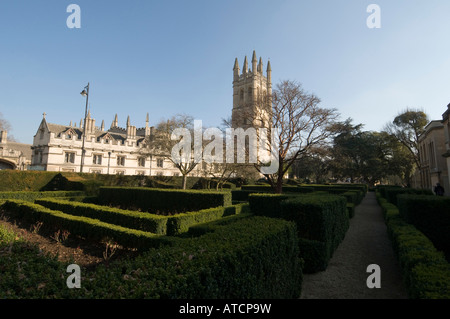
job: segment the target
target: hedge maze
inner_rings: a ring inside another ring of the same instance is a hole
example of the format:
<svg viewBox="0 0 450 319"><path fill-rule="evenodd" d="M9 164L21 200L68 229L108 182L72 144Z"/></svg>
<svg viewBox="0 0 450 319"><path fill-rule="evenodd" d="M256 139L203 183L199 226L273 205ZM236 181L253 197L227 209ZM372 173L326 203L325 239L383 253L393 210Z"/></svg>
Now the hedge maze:
<svg viewBox="0 0 450 319"><path fill-rule="evenodd" d="M273 194L267 185L245 185L220 191L202 190L188 190L127 186L99 186L94 195L83 188L51 191L0 191L0 211L11 218L33 224L42 223L42 233L49 234L64 230L74 237L101 243L108 239L123 247L138 252L135 257L115 260L83 271L81 289L68 289L62 279L66 265L49 256L44 257L37 248L15 239L15 235L0 227L0 268L3 274L0 283L0 298L246 298L300 298L303 274L325 270L334 252L345 236L356 206L360 204L368 189L365 185L337 185L286 185L281 195ZM448 285L450 272L444 254L437 251L435 246L448 251L449 207L448 199L437 199L412 190L379 188L376 194L383 208L395 251L399 254L404 277L412 298L431 298L445 295L444 285ZM33 269L46 274L33 273L30 280L18 280L17 265L21 257L27 259L27 264L37 263Z"/></svg>

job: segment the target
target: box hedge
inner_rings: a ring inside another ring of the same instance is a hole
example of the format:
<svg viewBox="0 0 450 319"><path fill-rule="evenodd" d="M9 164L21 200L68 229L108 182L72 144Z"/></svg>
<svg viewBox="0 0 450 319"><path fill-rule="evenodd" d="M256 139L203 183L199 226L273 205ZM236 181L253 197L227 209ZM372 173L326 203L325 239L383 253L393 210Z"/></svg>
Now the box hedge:
<svg viewBox="0 0 450 319"><path fill-rule="evenodd" d="M67 230L71 234L99 241L105 238L110 238L125 247L129 247L143 249L147 249L151 247L157 247L164 244L172 244L167 236L163 236L148 232L123 227L107 223L91 218L66 214L60 211L55 211L40 205L24 201L16 200L8 200L2 205L2 209L11 214L16 218L30 223L34 223L39 221L43 222L43 228L48 231Z"/></svg>
<svg viewBox="0 0 450 319"><path fill-rule="evenodd" d="M385 188L384 192L385 194L384 198L385 197L389 203L391 203L395 205L397 205L397 196L403 194L424 195L433 195L432 191L428 189L424 189L404 188L397 188L393 187L395 188Z"/></svg>
<svg viewBox="0 0 450 319"><path fill-rule="evenodd" d="M335 250L344 237L349 225L349 214L345 197L334 195L308 195L292 196L276 194L250 194L249 199L250 209L253 214L285 219L296 223L298 232L300 251L300 255L304 260L305 264L304 271L310 273L325 270Z"/></svg>
<svg viewBox="0 0 450 319"><path fill-rule="evenodd" d="M124 210L116 208L92 204L80 203L61 200L47 199L36 200L36 203L54 210L59 210L72 215L87 217L100 220L104 222L117 225L128 228L136 229L163 235L176 235L188 231L189 227L196 224L208 222L214 220L230 215L239 214L248 210L248 205L243 204L224 207L219 207L177 214L170 216L157 215L143 212Z"/></svg>
<svg viewBox="0 0 450 319"><path fill-rule="evenodd" d="M300 239L300 253L305 262L305 272L313 272L325 270L335 250L343 239L349 227L349 219L346 205L346 201L344 197L332 195L326 196L301 196L289 199L281 202L281 217L287 220L293 221L297 224L298 235Z"/></svg>
<svg viewBox="0 0 450 319"><path fill-rule="evenodd" d="M281 202L289 197L285 195L279 194L273 194L255 193L249 195L248 199L251 212L255 215L273 217L281 218Z"/></svg>
<svg viewBox="0 0 450 319"><path fill-rule="evenodd" d="M13 192L0 192L0 199L13 199L24 200L33 202L35 199L42 198L51 198L56 197L54 198L67 197L84 197L85 193L81 191L15 191Z"/></svg>
<svg viewBox="0 0 450 319"><path fill-rule="evenodd" d="M82 286L80 293L83 297L122 298L205 299L287 299L300 297L302 279L301 262L298 257L298 243L294 224L283 220L255 216L218 227L213 231L199 237L181 240L177 246L152 250L132 260L115 263L108 268L102 267L91 276L87 275L86 284Z"/></svg>
<svg viewBox="0 0 450 319"><path fill-rule="evenodd" d="M427 236L434 244L438 249L443 250L446 254L450 256L450 198L431 195L398 195L397 199L399 212L400 216L408 223L413 225Z"/></svg>
<svg viewBox="0 0 450 319"><path fill-rule="evenodd" d="M402 278L410 298L415 299L450 299L450 265L445 258L444 254L436 249L431 240L415 227L404 220L400 215L399 211L396 206L383 199L380 193L376 196L383 210L389 235L392 241L394 251L397 255L402 273Z"/></svg>
<svg viewBox="0 0 450 319"><path fill-rule="evenodd" d="M197 238L179 239L174 247L164 246L157 249L151 249L132 259L125 259L113 261L106 266L102 265L96 268L82 268L81 289L67 289L66 280L68 275L66 271L67 264L58 262L56 258L48 256L40 252L37 246L33 247L24 242L15 241L12 246L12 253L6 258L0 258L0 267L2 271L0 283L0 298L16 299L20 298L33 299L142 299L147 298L158 299L297 299L300 295L302 283L301 261L298 257L298 243L294 224L283 220L253 216L240 221L217 226L215 230ZM27 275L25 280L18 280L24 271ZM0 249L4 248L0 242Z"/></svg>
<svg viewBox="0 0 450 319"><path fill-rule="evenodd" d="M232 204L231 191L223 191L217 192L211 191L189 190L158 189L150 188L139 188L105 187L101 187L99 193L99 203L103 205L108 205L119 206L123 209L140 210L152 213L181 213L189 211L196 211L209 208L221 206L229 206Z"/></svg>
<svg viewBox="0 0 450 319"><path fill-rule="evenodd" d="M158 215L141 212L118 209L118 208L103 206L92 204L67 201L68 200L51 199L46 198L36 200L35 203L53 210L61 211L68 214L87 217L100 220L107 223L119 225L123 227L141 230L157 234L166 234L167 230L167 216Z"/></svg>

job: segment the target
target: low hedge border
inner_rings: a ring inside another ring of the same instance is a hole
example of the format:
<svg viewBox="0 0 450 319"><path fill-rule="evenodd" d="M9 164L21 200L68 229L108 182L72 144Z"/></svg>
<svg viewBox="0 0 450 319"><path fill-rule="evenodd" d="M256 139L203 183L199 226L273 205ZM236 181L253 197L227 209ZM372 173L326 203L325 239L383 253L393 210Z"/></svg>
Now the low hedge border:
<svg viewBox="0 0 450 319"><path fill-rule="evenodd" d="M80 197L85 196L85 193L81 191L16 191L12 192L0 192L0 199L13 199L24 200L32 202L39 198L67 197Z"/></svg>
<svg viewBox="0 0 450 319"><path fill-rule="evenodd" d="M24 242L14 241L9 258L0 258L0 266L2 273L0 284L0 298L51 299L163 299L298 299L301 293L302 279L301 261L298 257L298 248L295 224L277 219L253 216L234 223L219 226L212 232L196 238L181 239L172 247L165 246L157 249L151 249L134 258L113 261L107 266L102 265L93 269L82 269L81 289L67 289L66 282L67 274L66 270L67 264L58 261L55 257L47 256L39 251L38 246L31 246ZM27 275L25 280L18 280L24 271Z"/></svg>
<svg viewBox="0 0 450 319"><path fill-rule="evenodd" d="M423 189L405 188L401 188L396 187L392 188L385 188L384 190L385 196L384 196L387 200L389 202L395 205L397 205L397 196L403 194L424 195L433 195L432 191L428 189Z"/></svg>
<svg viewBox="0 0 450 319"><path fill-rule="evenodd" d="M163 235L167 233L167 216L156 215L152 214L134 211L124 210L116 208L86 203L67 201L68 200L51 199L46 198L42 199L37 199L35 203L53 210L61 211L67 214L86 217L99 220L108 223L122 226L123 227L140 230Z"/></svg>
<svg viewBox="0 0 450 319"><path fill-rule="evenodd" d="M209 222L220 219L227 216L238 214L248 211L248 204L240 204L224 207L219 207L207 209L202 210L198 211L177 214L168 218L167 225L167 235L172 236L178 235L187 232L191 226L197 225L197 224Z"/></svg>
<svg viewBox="0 0 450 319"><path fill-rule="evenodd" d="M402 278L408 291L409 297L413 299L450 299L450 265L446 260L443 253L438 251L430 240L420 231L412 225L404 221L401 216L397 207L383 198L379 192L377 192L377 198L379 203L382 208L388 230L389 235L392 241L393 248L398 258L402 273Z"/></svg>
<svg viewBox="0 0 450 319"><path fill-rule="evenodd" d="M131 261L123 261L110 266L109 268L101 267L92 277L85 280L87 284L81 287L81 293L86 293L90 298L100 295L104 298L151 298L174 299L287 299L300 297L302 279L301 262L298 256L298 246L294 224L283 220L257 216L253 216L230 224L217 227L215 231L196 238L181 240L178 246L152 250Z"/></svg>
<svg viewBox="0 0 450 319"><path fill-rule="evenodd" d="M48 199L36 200L36 204L41 205L53 210L59 210L65 213L77 216L82 216L100 220L104 222L117 225L128 228L150 232L156 234L173 236L188 231L189 227L196 224L207 222L221 218L225 216L237 214L248 211L248 204L242 204L225 207L219 207L178 214L171 216L164 216L141 212L125 210L105 206L60 200Z"/></svg>
<svg viewBox="0 0 450 319"><path fill-rule="evenodd" d="M70 215L59 211L55 211L40 205L20 200L8 200L2 205L2 209L8 213L12 213L15 218L33 223L40 221L43 222L43 228L49 231L60 230L66 230L75 235L82 236L86 238L100 241L106 238L110 238L125 247L130 247L142 249L146 249L152 247L157 247L163 244L169 244L172 242L165 236L158 235L151 233L127 228L103 222L99 220L86 217Z"/></svg>
<svg viewBox="0 0 450 319"><path fill-rule="evenodd" d="M231 191L223 191L219 192L215 191L164 189L130 187L101 187L99 192L99 204L104 205L120 205L122 209L140 210L152 213L181 213L205 209L222 206L232 206L232 200Z"/></svg>
<svg viewBox="0 0 450 319"><path fill-rule="evenodd" d="M403 194L397 196L398 209L401 217L408 223L413 225L427 236L439 250L442 250L448 256L450 256L450 198L446 197L431 195L407 195Z"/></svg>

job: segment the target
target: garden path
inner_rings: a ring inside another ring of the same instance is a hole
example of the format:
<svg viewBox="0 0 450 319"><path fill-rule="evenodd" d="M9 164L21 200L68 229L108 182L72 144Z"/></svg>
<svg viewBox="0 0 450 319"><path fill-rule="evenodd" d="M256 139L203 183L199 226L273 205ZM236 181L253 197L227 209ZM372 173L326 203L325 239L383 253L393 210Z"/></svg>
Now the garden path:
<svg viewBox="0 0 450 319"><path fill-rule="evenodd" d="M368 192L361 204L356 207L354 216L350 221L350 226L344 239L335 252L326 270L313 274L305 274L302 286L301 299L407 299L408 295L402 281L399 265L393 250L387 231L381 208L378 204L374 192ZM367 279L373 272L367 272L367 267L372 264L380 265L380 275L381 288L367 288Z"/></svg>

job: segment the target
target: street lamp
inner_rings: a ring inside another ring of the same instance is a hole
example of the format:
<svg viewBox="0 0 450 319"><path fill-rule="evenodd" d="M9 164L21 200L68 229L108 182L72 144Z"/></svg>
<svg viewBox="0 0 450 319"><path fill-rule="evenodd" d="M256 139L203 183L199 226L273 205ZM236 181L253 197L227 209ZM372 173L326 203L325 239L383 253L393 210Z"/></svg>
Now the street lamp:
<svg viewBox="0 0 450 319"><path fill-rule="evenodd" d="M80 94L85 97L86 97L86 103L84 120L83 131L82 149L81 160L80 171L82 174L83 170L85 154L85 137L86 127L87 109L88 105L89 89L89 81L88 84L83 90Z"/></svg>

